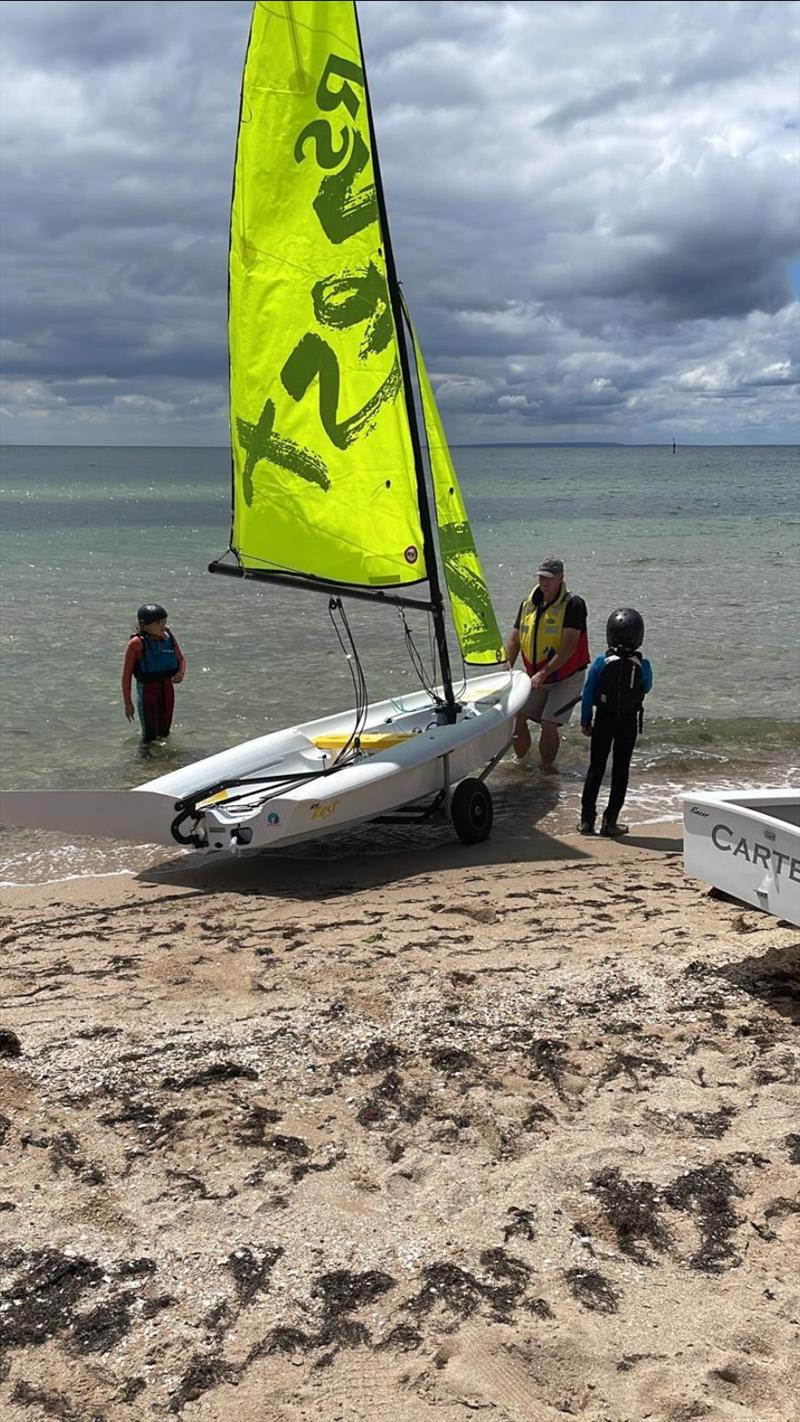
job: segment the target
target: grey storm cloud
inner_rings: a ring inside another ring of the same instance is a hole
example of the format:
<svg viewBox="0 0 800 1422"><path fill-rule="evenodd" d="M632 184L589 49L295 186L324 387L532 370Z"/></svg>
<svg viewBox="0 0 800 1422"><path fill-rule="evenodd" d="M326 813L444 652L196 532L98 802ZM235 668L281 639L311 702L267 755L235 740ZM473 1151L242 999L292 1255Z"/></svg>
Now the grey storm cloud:
<svg viewBox="0 0 800 1422"><path fill-rule="evenodd" d="M792 3L656 0L564 4L557 0L364 0L359 10L395 253L449 433L455 442L534 440L663 440L676 428L698 442L792 441L798 423L798 8ZM202 3L8 2L0 5L2 64L3 439L10 442L225 443L227 436L227 232L240 83L251 8L247 0Z"/></svg>

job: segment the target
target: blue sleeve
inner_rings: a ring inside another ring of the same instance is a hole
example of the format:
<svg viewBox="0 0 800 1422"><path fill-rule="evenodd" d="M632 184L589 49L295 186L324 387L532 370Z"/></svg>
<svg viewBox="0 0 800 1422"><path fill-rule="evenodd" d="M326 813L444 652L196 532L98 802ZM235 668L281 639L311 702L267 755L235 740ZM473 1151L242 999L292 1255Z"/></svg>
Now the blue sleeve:
<svg viewBox="0 0 800 1422"><path fill-rule="evenodd" d="M605 657L600 656L592 663L585 682L582 696L581 711L581 725L588 725L592 722L595 692Z"/></svg>
<svg viewBox="0 0 800 1422"><path fill-rule="evenodd" d="M645 695L650 692L653 686L653 673L650 661L646 658L642 658L643 691Z"/></svg>

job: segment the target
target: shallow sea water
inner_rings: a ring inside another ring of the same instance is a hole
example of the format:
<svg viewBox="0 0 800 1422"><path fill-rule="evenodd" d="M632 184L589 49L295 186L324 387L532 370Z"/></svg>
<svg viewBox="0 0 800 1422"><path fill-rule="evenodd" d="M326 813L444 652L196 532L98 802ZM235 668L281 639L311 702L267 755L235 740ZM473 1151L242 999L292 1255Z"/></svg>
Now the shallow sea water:
<svg viewBox="0 0 800 1422"><path fill-rule="evenodd" d="M261 733L344 708L353 702L349 671L329 626L325 597L210 577L206 564L226 550L229 521L229 455L224 449L4 448L0 497L2 571L0 777L5 787L129 786ZM626 817L641 823L678 815L682 788L796 784L800 759L796 591L800 581L800 482L796 449L784 447L595 447L506 447L460 448L453 453L500 624L509 629L542 554L564 556L569 586L588 601L592 655L602 652L607 614L617 605L639 606L647 623L646 652L654 664L655 682L633 767ZM122 713L118 674L136 606L149 598L164 602L189 663L169 744L146 761ZM498 825L517 835L537 828L557 833L574 828L588 749L575 718L564 737L557 776L543 777L532 756L522 767L505 760L491 775ZM172 852L5 829L0 832L0 881L37 882L88 873L134 871ZM354 603L347 607L372 699L416 688L395 612ZM320 842L306 853L396 852L399 833L387 828L348 840ZM418 614L414 626L420 652L430 662L427 620Z"/></svg>

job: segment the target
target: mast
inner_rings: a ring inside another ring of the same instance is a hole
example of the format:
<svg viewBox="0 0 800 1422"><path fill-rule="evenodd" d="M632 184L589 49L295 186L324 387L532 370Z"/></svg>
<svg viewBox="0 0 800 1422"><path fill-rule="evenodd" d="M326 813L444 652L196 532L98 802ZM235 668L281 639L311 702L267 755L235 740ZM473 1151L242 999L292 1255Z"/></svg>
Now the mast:
<svg viewBox="0 0 800 1422"><path fill-rule="evenodd" d="M383 238L389 297L397 336L405 402L414 461L419 511L437 650L441 667L448 721L454 722L457 717L444 615L444 605L439 576L434 535L424 469L416 408L414 403L402 305L389 228L383 189L363 45L361 38L357 4L352 1L364 72L364 92L369 132L376 197Z"/></svg>

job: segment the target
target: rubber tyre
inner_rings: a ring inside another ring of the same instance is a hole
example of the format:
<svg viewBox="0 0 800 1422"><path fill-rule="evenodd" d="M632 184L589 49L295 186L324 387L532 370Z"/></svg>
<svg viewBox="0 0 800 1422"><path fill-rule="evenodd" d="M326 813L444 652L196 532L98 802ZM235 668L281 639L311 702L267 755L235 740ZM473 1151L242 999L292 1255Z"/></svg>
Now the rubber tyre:
<svg viewBox="0 0 800 1422"><path fill-rule="evenodd" d="M469 778L460 782L454 790L451 800L451 819L458 837L465 843L472 844L484 841L490 836L494 814L492 798L485 784L476 778Z"/></svg>

